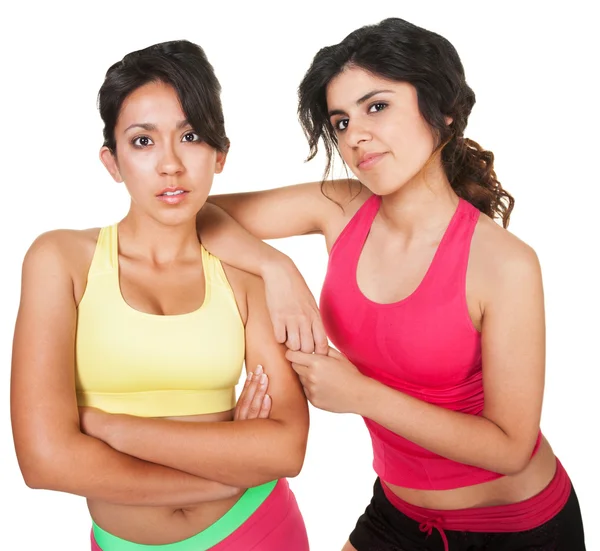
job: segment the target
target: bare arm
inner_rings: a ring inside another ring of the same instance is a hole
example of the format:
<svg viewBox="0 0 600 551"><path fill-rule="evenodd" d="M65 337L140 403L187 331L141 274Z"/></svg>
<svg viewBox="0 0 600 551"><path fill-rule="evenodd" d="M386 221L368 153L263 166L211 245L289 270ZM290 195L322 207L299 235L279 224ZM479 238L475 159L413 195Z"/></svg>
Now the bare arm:
<svg viewBox="0 0 600 551"><path fill-rule="evenodd" d="M22 474L28 486L71 493L98 500L129 505L181 505L226 498L235 493L234 489L172 469L143 461L118 452L104 443L81 432L75 395L74 344L76 325L76 311L72 278L68 262L63 255L64 232L56 232L39 237L27 253L23 266L21 301L14 334L11 382L11 415L15 447Z"/></svg>
<svg viewBox="0 0 600 551"><path fill-rule="evenodd" d="M241 269L259 276L265 281L267 302L277 342L284 343L291 349L326 354L328 345L316 302L299 271L288 257L261 240L314 233L322 233L330 247L344 225L349 213L359 207L369 194L355 181L341 180L327 183L326 196L322 193L320 183L313 183L257 192L211 196L198 217L198 230L200 238L208 250L226 262Z"/></svg>
<svg viewBox="0 0 600 551"><path fill-rule="evenodd" d="M397 434L435 453L453 460L504 474L514 474L521 471L529 462L539 430L544 383L545 343L544 305L541 274L536 254L529 249L507 262L493 285L494 294L485 305L482 329L482 351L485 406L481 417L453 411L417 399L362 375L340 353L330 353L330 357L313 357L297 352L288 351L287 355L300 375L312 405L333 411L350 411L371 419ZM340 387L346 391L341 396Z"/></svg>
<svg viewBox="0 0 600 551"><path fill-rule="evenodd" d="M258 239L275 239L314 233L324 233L330 216L335 214L335 210L340 208L322 194L320 183L307 183L297 185L254 192L217 195L210 195L207 200L229 214L237 223ZM201 231L207 232L212 231L201 223ZM206 240L207 234L200 234Z"/></svg>
<svg viewBox="0 0 600 551"><path fill-rule="evenodd" d="M275 342L265 303L263 285L260 279L252 277L248 293L248 319L246 325L246 366L263 365L268 376L272 410L268 419L251 419L239 422L218 422L196 423L164 419L151 419L122 415L112 415L106 421L102 438L117 449L139 458L238 487L251 487L279 478L297 476L303 463L308 429L308 413L307 404L297 377L284 357L284 348Z"/></svg>

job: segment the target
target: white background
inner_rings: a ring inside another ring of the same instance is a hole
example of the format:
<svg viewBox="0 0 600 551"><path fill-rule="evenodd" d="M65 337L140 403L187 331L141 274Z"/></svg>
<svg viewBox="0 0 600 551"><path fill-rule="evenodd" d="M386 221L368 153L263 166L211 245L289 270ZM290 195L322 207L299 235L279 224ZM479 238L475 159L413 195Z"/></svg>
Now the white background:
<svg viewBox="0 0 600 551"><path fill-rule="evenodd" d="M537 250L544 274L547 314L547 376L542 429L573 480L581 502L589 550L600 549L598 463L594 455L599 419L597 402L599 309L598 228L594 221L600 201L597 146L598 118L598 32L591 8L582 2L432 2L377 1L373 2L209 2L143 2L15 3L1 12L0 120L2 276L0 319L2 496L2 539L16 549L87 550L90 522L83 498L51 492L30 490L24 485L15 458L9 422L9 390L11 341L19 294L21 260L30 243L41 232L56 228L81 228L108 225L124 216L129 202L124 187L114 184L98 160L102 125L94 103L106 69L128 52L165 40L186 38L203 46L222 84L226 126L233 145L224 174L215 178L214 193L254 190L320 179L323 158L304 164L307 147L296 117L296 88L318 48L338 42L356 28L394 15L445 35L458 49L477 100L466 135L495 152L498 178L517 200L510 229ZM359 417L328 414L312 409L312 423L305 469L292 485L304 514L313 551L339 550L371 496L372 480L370 441ZM297 262L317 297L327 261L322 237L312 236L275 242Z"/></svg>

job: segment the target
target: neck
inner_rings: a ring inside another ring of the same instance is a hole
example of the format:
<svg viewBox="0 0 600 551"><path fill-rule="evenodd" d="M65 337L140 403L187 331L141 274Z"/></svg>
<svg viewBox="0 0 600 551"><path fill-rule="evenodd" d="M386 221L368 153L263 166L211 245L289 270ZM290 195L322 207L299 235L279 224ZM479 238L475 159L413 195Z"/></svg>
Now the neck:
<svg viewBox="0 0 600 551"><path fill-rule="evenodd" d="M132 205L128 214L119 224L119 247L121 252L131 257L144 258L153 263L159 265L169 264L174 261L197 255L200 247L200 243L197 235L195 218L176 225L168 225L160 222L142 213L138 213Z"/></svg>
<svg viewBox="0 0 600 551"><path fill-rule="evenodd" d="M406 183L398 190L388 195L382 197L380 212L381 221L392 231L405 234L409 236L430 230L434 231L448 222L457 207L459 199L450 185L443 168L439 166L419 173L413 179Z"/></svg>

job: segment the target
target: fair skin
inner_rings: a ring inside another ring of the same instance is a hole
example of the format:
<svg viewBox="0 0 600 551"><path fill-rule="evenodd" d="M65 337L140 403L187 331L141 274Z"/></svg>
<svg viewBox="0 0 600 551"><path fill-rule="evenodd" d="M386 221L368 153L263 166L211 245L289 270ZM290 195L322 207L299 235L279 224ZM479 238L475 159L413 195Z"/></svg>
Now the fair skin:
<svg viewBox="0 0 600 551"><path fill-rule="evenodd" d="M15 330L11 387L11 412L17 455L25 481L31 487L67 492L86 497L93 519L106 530L124 539L155 545L181 540L200 532L223 515L238 500L244 488L299 473L303 461L308 428L308 410L300 384L284 355L286 349L275 341L266 305L261 279L224 264L246 332L246 367L261 365L245 385L235 410L203 415L155 419L112 414L91 408L76 408L74 342L77 320L77 307L83 295L99 229L79 231L60 230L44 234L33 243L24 260L21 302ZM100 158L116 182L124 182L132 198L129 214L119 223L119 284L123 300L132 308L151 315L176 315L200 309L204 298L205 284L200 245L196 233L196 216L206 201L214 175L222 170L226 156L202 141L187 122L174 89L161 83L150 83L129 94L121 109L115 130L117 155L103 147ZM175 206L158 199L163 189L178 186L186 190L185 199Z"/></svg>
<svg viewBox="0 0 600 551"><path fill-rule="evenodd" d="M296 336L286 355L299 375L310 403L326 411L355 413L369 418L396 433L444 457L507 475L490 482L448 490L419 490L389 485L394 494L415 505L437 509L454 509L520 502L540 492L554 476L555 460L549 444L543 438L538 453L531 458L539 427L544 386L545 342L544 301L539 261L532 249L485 215L481 215L473 235L466 280L467 307L474 327L481 333L485 406L481 416L466 415L418 400L362 375L342 354L331 348L320 354L310 354L315 349L308 331ZM435 135L419 113L416 91L410 84L386 80L358 68L347 68L327 85L327 102L342 158L362 183L328 182L324 191L343 208L321 195L319 184L307 184L275 190L210 198L245 228L236 228L214 208L210 216L229 230L220 232L217 225L201 229L208 245L216 251L227 243L239 238L239 263L252 264L251 254L264 260L260 272L269 287L271 266L279 262L301 286L288 260L278 261L278 254L250 236L267 239L321 232L329 251L344 227L372 192L382 196L382 203L360 256L356 277L361 292L372 301L384 304L398 301L412 294L422 280L459 200L446 178L436 147ZM271 282L272 304L283 303L276 314L295 320L291 332L301 323L314 328L316 305L303 294L297 301L285 300ZM348 542L343 551L355 549Z"/></svg>

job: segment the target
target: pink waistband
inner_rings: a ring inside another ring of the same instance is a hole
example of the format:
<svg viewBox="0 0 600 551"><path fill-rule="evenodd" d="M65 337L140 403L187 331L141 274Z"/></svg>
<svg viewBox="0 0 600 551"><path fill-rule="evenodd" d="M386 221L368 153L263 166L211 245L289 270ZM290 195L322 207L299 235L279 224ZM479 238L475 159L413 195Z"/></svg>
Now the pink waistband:
<svg viewBox="0 0 600 551"><path fill-rule="evenodd" d="M309 544L305 525L295 497L286 479L280 479L271 493L267 498L245 522L223 540L210 547L210 551L250 551L254 550L267 551L309 551ZM191 549L184 541L176 543L163 545L150 545L132 544L148 550L173 549L179 549L182 542L185 549ZM91 551L104 551L97 543L92 529L91 536Z"/></svg>
<svg viewBox="0 0 600 551"><path fill-rule="evenodd" d="M519 532L534 529L549 521L559 513L565 505L571 492L571 482L562 464L556 458L556 471L552 480L546 488L538 494L524 501L506 505L450 510L437 510L424 508L413 505L403 500L394 494L385 483L381 485L387 498L394 507L413 520L421 523L419 529L430 535L434 528L438 530L444 542L446 551L448 551L448 543L444 530L472 532Z"/></svg>

